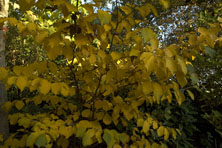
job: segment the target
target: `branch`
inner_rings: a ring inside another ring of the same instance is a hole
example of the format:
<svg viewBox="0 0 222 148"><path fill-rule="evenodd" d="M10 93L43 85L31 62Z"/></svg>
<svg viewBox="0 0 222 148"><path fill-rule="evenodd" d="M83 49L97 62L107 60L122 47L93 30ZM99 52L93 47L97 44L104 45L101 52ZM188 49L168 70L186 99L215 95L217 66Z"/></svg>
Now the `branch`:
<svg viewBox="0 0 222 148"><path fill-rule="evenodd" d="M95 107L95 99L97 95L97 93L101 84L101 82L103 74L101 74L100 78L99 76L99 81L97 87L93 96L92 99L93 103L92 108L93 115L92 113L92 121L94 119Z"/></svg>
<svg viewBox="0 0 222 148"><path fill-rule="evenodd" d="M129 16L134 12L135 8L133 8L133 9L130 13L125 16L119 21L118 20L118 11L117 0L116 0L117 14L117 24L114 30L115 32L117 29L119 24ZM114 39L115 33L114 34L113 32L110 46L110 50L111 49L113 45L113 41Z"/></svg>
<svg viewBox="0 0 222 148"><path fill-rule="evenodd" d="M69 68L72 73L76 88L77 95L76 93L77 97L78 99L79 97L80 105L81 107L83 102L81 95L80 94L80 88L78 84L78 80L77 80L75 72L73 70L73 64L75 56L74 55L74 49L73 52L73 56L71 64L69 64Z"/></svg>

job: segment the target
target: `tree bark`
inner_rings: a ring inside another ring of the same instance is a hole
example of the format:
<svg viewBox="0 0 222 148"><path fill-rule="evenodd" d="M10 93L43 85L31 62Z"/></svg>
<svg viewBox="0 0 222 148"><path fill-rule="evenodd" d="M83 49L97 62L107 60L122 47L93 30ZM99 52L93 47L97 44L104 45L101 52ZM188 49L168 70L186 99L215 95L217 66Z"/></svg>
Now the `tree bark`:
<svg viewBox="0 0 222 148"><path fill-rule="evenodd" d="M9 132L8 117L7 113L2 110L1 108L2 104L7 101L7 93L1 81L0 84L0 135L3 135L4 140L5 139L9 136ZM2 28L0 31L0 67L4 67L6 66L5 59L5 40L4 35L5 33ZM8 0L1 0L0 6L0 17L8 17Z"/></svg>

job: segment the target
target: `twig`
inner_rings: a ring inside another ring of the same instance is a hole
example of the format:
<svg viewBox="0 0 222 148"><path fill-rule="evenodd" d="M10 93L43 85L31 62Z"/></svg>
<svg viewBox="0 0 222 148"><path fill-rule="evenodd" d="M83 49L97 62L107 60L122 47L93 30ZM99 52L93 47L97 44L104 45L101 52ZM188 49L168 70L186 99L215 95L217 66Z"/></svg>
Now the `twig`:
<svg viewBox="0 0 222 148"><path fill-rule="evenodd" d="M94 119L95 109L95 99L97 95L97 93L101 84L102 76L104 75L101 74L100 78L99 76L99 81L97 87L93 96L92 99L93 103L92 108L93 115L92 113L92 121Z"/></svg>
<svg viewBox="0 0 222 148"><path fill-rule="evenodd" d="M133 13L135 8L133 8L133 9L130 13L125 16L119 21L118 20L118 11L117 0L116 0L117 14L117 22L116 26L114 30L116 31L118 27L119 24L129 16ZM115 34L114 32L112 35L112 37L110 46L110 50L111 49L113 45L113 42Z"/></svg>

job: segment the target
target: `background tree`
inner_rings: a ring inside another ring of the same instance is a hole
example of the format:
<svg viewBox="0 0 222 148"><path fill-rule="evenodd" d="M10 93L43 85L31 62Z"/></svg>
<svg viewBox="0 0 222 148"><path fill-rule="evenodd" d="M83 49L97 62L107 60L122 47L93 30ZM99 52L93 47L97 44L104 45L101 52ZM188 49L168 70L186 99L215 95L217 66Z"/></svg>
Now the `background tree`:
<svg viewBox="0 0 222 148"><path fill-rule="evenodd" d="M7 114L6 112L1 109L2 105L7 101L7 93L4 87L4 86L0 80L0 116L1 120L0 125L0 135L3 135L4 138L8 137L9 133L8 121ZM5 57L5 32L7 32L7 28L8 27L4 26L6 28L1 28L0 33L0 67L4 67L6 66ZM0 3L0 18L9 16L8 15L8 0L1 0ZM0 138L1 140L1 136Z"/></svg>

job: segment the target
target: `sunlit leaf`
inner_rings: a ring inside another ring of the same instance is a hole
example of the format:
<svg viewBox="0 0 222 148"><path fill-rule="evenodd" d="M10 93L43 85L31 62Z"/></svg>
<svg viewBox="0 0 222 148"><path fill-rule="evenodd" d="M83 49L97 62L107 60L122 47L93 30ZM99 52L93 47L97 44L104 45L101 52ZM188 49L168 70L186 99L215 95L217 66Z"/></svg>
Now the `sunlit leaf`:
<svg viewBox="0 0 222 148"><path fill-rule="evenodd" d="M15 103L15 107L19 110L21 110L24 106L25 105L23 101L16 101Z"/></svg>

